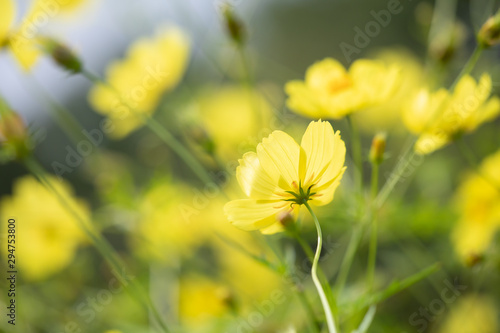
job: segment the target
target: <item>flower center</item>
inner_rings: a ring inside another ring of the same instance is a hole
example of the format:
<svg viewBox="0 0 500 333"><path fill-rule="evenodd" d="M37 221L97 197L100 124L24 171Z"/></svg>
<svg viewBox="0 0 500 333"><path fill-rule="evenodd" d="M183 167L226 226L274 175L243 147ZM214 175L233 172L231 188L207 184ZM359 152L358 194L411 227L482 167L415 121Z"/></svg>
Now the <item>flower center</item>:
<svg viewBox="0 0 500 333"><path fill-rule="evenodd" d="M293 187L297 188L297 191L285 191L293 196L293 198L286 199L283 201L289 201L296 204L301 205L305 203L310 200L312 196L316 194L315 192L311 193L311 190L314 185L315 184L311 185L305 189L301 185L300 181L298 186L294 181L293 186Z"/></svg>
<svg viewBox="0 0 500 333"><path fill-rule="evenodd" d="M352 86L352 80L346 75L343 76L334 80L331 80L328 85L328 90L330 94L335 94Z"/></svg>

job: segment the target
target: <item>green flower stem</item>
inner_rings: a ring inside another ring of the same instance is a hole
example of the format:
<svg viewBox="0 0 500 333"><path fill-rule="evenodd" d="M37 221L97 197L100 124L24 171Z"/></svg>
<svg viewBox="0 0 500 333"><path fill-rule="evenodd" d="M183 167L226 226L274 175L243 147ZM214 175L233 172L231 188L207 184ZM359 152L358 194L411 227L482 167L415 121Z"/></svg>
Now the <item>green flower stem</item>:
<svg viewBox="0 0 500 333"><path fill-rule="evenodd" d="M129 281L122 273L124 265L110 244L97 232L93 229L91 224L86 220L77 212L63 195L57 190L46 176L43 168L33 157L29 157L23 161L27 168L50 192L54 194L62 205L76 220L81 228L92 243L113 270L117 277L124 286L130 285L133 288L129 291L138 301L144 304L146 308L150 309L161 328L162 332L168 333L169 329L158 312L147 294L135 280Z"/></svg>
<svg viewBox="0 0 500 333"><path fill-rule="evenodd" d="M350 269L356 252L361 240L363 233L363 229L361 224L357 224L354 228L351 235L344 258L343 258L334 288L334 293L336 297L339 297L343 290L345 286Z"/></svg>
<svg viewBox="0 0 500 333"><path fill-rule="evenodd" d="M325 291L330 304L333 308L333 313L336 314L336 305L334 300L333 293L330 286L329 281L326 275L323 271L320 266L319 266L317 271L320 279L322 280L322 285ZM300 233L295 231L292 235L297 241L307 256L311 263L313 262L315 254L314 253L307 242L301 237Z"/></svg>
<svg viewBox="0 0 500 333"><path fill-rule="evenodd" d="M367 280L368 290L371 292L373 289L374 280L376 263L377 243L378 232L377 215L377 209L375 204L375 200L377 195L378 189L379 167L379 163L372 163L371 190L371 207L372 205L371 214L371 231L369 247L368 265L367 274Z"/></svg>
<svg viewBox="0 0 500 333"><path fill-rule="evenodd" d="M363 182L362 167L363 169L362 153L361 140L359 132L355 123L351 116L347 114L346 118L349 125L351 137L352 147L352 153L353 159L355 166L355 185L359 192L361 196L363 187Z"/></svg>
<svg viewBox="0 0 500 333"><path fill-rule="evenodd" d="M464 76L470 74L470 73L475 66L481 55L483 50L484 50L484 47L477 45L472 54L457 77L453 83L450 88L450 91L454 89L459 80Z"/></svg>
<svg viewBox="0 0 500 333"><path fill-rule="evenodd" d="M141 117L146 126L153 132L178 155L187 165L200 180L206 184L215 182L200 162L165 128L156 120L150 116L136 111L128 105L125 104L134 115ZM114 90L115 88L101 78L86 70L81 73L93 83L99 84L103 84ZM119 97L121 100L121 97L119 93L115 91Z"/></svg>
<svg viewBox="0 0 500 333"><path fill-rule="evenodd" d="M321 300L322 305L326 316L328 329L330 333L336 333L337 331L333 314L331 309L327 298L317 274L318 263L321 252L322 246L322 234L321 227L317 218L307 201L303 203L313 218L317 231L318 237L318 241L315 255L314 256L311 272L313 281L315 285Z"/></svg>
<svg viewBox="0 0 500 333"><path fill-rule="evenodd" d="M32 76L33 90L39 97L42 100L44 100L48 107L48 110L53 118L68 137L76 144L82 141L88 139L82 134L83 129L79 122L72 114L69 110L59 103L53 99L40 82L35 78L37 77Z"/></svg>
<svg viewBox="0 0 500 333"><path fill-rule="evenodd" d="M404 174L406 169L407 169L416 153L413 149L414 144L413 143L402 155L404 159L403 163L397 163L392 172L391 175L382 188L378 194L375 201L375 207L378 209L383 205L394 188L396 184L400 181Z"/></svg>

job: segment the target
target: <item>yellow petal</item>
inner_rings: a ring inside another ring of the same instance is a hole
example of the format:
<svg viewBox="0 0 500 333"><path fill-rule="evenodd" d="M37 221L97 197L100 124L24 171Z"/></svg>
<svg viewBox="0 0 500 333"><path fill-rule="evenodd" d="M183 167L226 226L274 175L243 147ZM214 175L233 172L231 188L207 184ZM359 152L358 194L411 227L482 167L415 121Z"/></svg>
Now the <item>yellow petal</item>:
<svg viewBox="0 0 500 333"><path fill-rule="evenodd" d="M395 66L386 66L381 61L377 61L361 59L354 62L350 68L349 73L352 79L355 84L359 94L358 99L363 100L363 105L368 106L382 102L386 100L394 93L397 86L399 74L399 69Z"/></svg>
<svg viewBox="0 0 500 333"><path fill-rule="evenodd" d="M482 123L490 121L496 118L500 112L500 99L495 96L489 100L484 104L475 112L471 116L468 121L465 125L465 129L470 132L474 130L482 124Z"/></svg>
<svg viewBox="0 0 500 333"><path fill-rule="evenodd" d="M450 137L443 132L437 132L433 133L426 133L420 136L415 144L414 148L417 153L423 155L429 154L441 148L450 142Z"/></svg>
<svg viewBox="0 0 500 333"><path fill-rule="evenodd" d="M410 131L415 134L421 134L430 128L434 127L436 122L445 109L447 109L451 99L447 89L441 89L436 92L432 93L425 89L423 89L417 93L404 108L402 114L403 122Z"/></svg>
<svg viewBox="0 0 500 333"><path fill-rule="evenodd" d="M281 212L290 208L290 204L288 202L273 200L275 201L269 201L249 199L242 199L240 200L234 200L227 203L224 207L225 214L227 215L229 221L234 225L243 230L254 230L267 228L277 222L276 215Z"/></svg>
<svg viewBox="0 0 500 333"><path fill-rule="evenodd" d="M13 0L1 0L0 3L0 45L2 44L8 33L13 22L15 17L16 9L15 4Z"/></svg>
<svg viewBox="0 0 500 333"><path fill-rule="evenodd" d="M271 178L262 167L258 158L257 154L253 152L250 152L243 155L243 158L239 160L239 165L237 168L236 173L238 181L245 194L249 197L255 199L280 199L274 192L278 187L278 183Z"/></svg>
<svg viewBox="0 0 500 333"><path fill-rule="evenodd" d="M321 92L330 93L330 87L331 83L334 83L342 80L346 77L347 73L344 67L341 63L336 60L329 58L324 59L324 60L317 62L307 69L305 81L307 86L312 89Z"/></svg>
<svg viewBox="0 0 500 333"><path fill-rule="evenodd" d="M326 117L327 114L318 103L317 99L312 91L301 81L289 81L285 86L285 91L289 96L287 101L287 105L290 109L295 111L307 117L314 118Z"/></svg>
<svg viewBox="0 0 500 333"><path fill-rule="evenodd" d="M258 158L262 167L276 184L284 190L292 190L292 186L298 186L299 178L298 171L300 147L289 135L281 131L274 131L257 146L257 152Z"/></svg>
<svg viewBox="0 0 500 333"><path fill-rule="evenodd" d="M20 31L12 34L9 39L9 47L20 66L26 71L30 70L34 65L40 55L40 52L38 48L36 36L29 36L24 34L22 28Z"/></svg>
<svg viewBox="0 0 500 333"><path fill-rule="evenodd" d="M300 177L304 188L314 185L312 192L318 193L313 198L313 203L317 205L329 203L333 197L333 193L338 185L344 171L344 166L346 150L345 144L340 137L340 131L335 133L329 121L311 121L302 139L301 144L300 167Z"/></svg>

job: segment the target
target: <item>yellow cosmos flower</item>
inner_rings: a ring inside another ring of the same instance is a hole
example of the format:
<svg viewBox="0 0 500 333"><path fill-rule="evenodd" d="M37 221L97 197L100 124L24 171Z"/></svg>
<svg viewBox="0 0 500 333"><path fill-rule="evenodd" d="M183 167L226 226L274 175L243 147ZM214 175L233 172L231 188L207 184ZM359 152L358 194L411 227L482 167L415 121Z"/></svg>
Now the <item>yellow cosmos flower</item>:
<svg viewBox="0 0 500 333"><path fill-rule="evenodd" d="M328 121L312 121L303 136L300 147L288 134L281 131L275 131L261 142L257 147L257 152L249 152L243 155L236 172L238 181L244 192L249 198L231 201L225 205L225 213L232 224L244 230L253 230L260 229L264 233L272 233L280 231L280 224L276 223L278 216L288 213L297 214L301 205L309 201L313 204L318 206L325 205L331 202L345 170L344 164L345 156L345 143L341 140L339 131L335 132Z"/></svg>
<svg viewBox="0 0 500 333"><path fill-rule="evenodd" d="M139 113L151 115L157 107L162 94L175 88L184 74L189 59L189 43L185 34L176 27L161 31L155 38L138 40L129 50L125 59L113 63L107 70L105 81L110 85L97 84L93 87L89 96L89 101L96 111L108 117L114 123L114 129L109 135L113 137L120 138L124 137L141 126L143 122Z"/></svg>
<svg viewBox="0 0 500 333"><path fill-rule="evenodd" d="M327 58L312 65L307 71L305 81L291 81L286 84L285 90L289 96L287 104L290 109L302 115L312 118L328 118L339 119L355 111L378 105L386 101L393 93L398 83L398 74L399 70L397 66L386 66L382 61L364 60L358 60L354 62L348 71L336 60Z"/></svg>
<svg viewBox="0 0 500 333"><path fill-rule="evenodd" d="M453 232L452 237L455 249L462 259L467 262L483 254L489 247L493 238L500 227L500 175L497 170L500 170L500 151L485 159L480 167L479 172L469 175L461 185L458 191L456 201L461 217Z"/></svg>
<svg viewBox="0 0 500 333"><path fill-rule="evenodd" d="M403 121L408 129L419 136L415 146L416 153L428 154L444 146L455 139L459 135L473 131L483 123L494 119L500 111L500 100L495 96L490 98L492 83L489 74L483 74L478 83L470 76L466 75L460 79L452 93L443 88L433 93L425 89L419 92L411 102L405 106L403 113Z"/></svg>
<svg viewBox="0 0 500 333"><path fill-rule="evenodd" d="M17 61L24 70L28 70L32 68L40 55L38 35L48 22L60 14L66 13L73 10L86 0L34 0L26 15L18 26L12 28L16 14L16 5L14 0L0 0L0 47L6 47L11 51Z"/></svg>
<svg viewBox="0 0 500 333"><path fill-rule="evenodd" d="M453 307L450 313L440 328L439 332L446 333L474 333L478 332L485 333L492 333L499 332L500 327L498 319L498 310L492 299L484 296L471 295L469 296L462 296Z"/></svg>
<svg viewBox="0 0 500 333"><path fill-rule="evenodd" d="M76 220L60 202L58 198L31 176L27 176L18 180L14 185L12 197L3 198L0 204L0 217L3 222L11 218L15 219L17 237L16 242L16 265L23 274L24 278L31 280L42 280L63 269L72 261L79 245L86 241L85 235L80 229ZM59 193L64 196L79 215L85 218L90 215L88 208L82 202L71 199L72 193L69 185L51 177L50 181ZM7 250L6 246L1 250Z"/></svg>
<svg viewBox="0 0 500 333"><path fill-rule="evenodd" d="M137 225L131 239L132 246L140 256L146 259L160 261L168 264L175 263L178 259L191 253L205 240L205 229L203 224L196 223L197 219L189 219L184 216L181 208L185 205L192 205L194 194L189 188L178 186L171 183L162 181L155 185L146 192L139 205L139 216ZM199 214L198 209L194 212ZM183 193L187 195L180 195Z"/></svg>

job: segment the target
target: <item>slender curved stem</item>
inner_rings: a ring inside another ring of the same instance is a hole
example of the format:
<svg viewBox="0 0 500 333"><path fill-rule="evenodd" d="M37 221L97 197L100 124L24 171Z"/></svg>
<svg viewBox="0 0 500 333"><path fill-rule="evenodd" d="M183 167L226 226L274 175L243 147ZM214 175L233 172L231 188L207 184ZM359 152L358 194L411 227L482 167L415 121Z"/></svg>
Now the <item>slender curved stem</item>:
<svg viewBox="0 0 500 333"><path fill-rule="evenodd" d="M313 281L320 297L327 321L328 329L330 333L337 333L335 322L331 308L321 283L317 275L317 271L319 258L321 253L322 245L322 233L320 225L318 220L315 214L308 203L304 201L304 204L313 218L317 231L318 237L318 241L316 250L315 255L313 261L311 272Z"/></svg>
<svg viewBox="0 0 500 333"><path fill-rule="evenodd" d="M329 281L326 275L320 267L318 267L318 275L321 280L323 280L322 285L329 299L330 304L334 305L333 312L335 314L337 310L334 303L333 293L329 284ZM312 263L314 259L315 254L299 232L294 232L292 236L296 239L310 261Z"/></svg>
<svg viewBox="0 0 500 333"><path fill-rule="evenodd" d="M453 83L450 88L450 91L453 90L456 85L460 79L462 77L469 74L475 66L481 55L484 48L479 45L477 45L472 54L463 68Z"/></svg>

